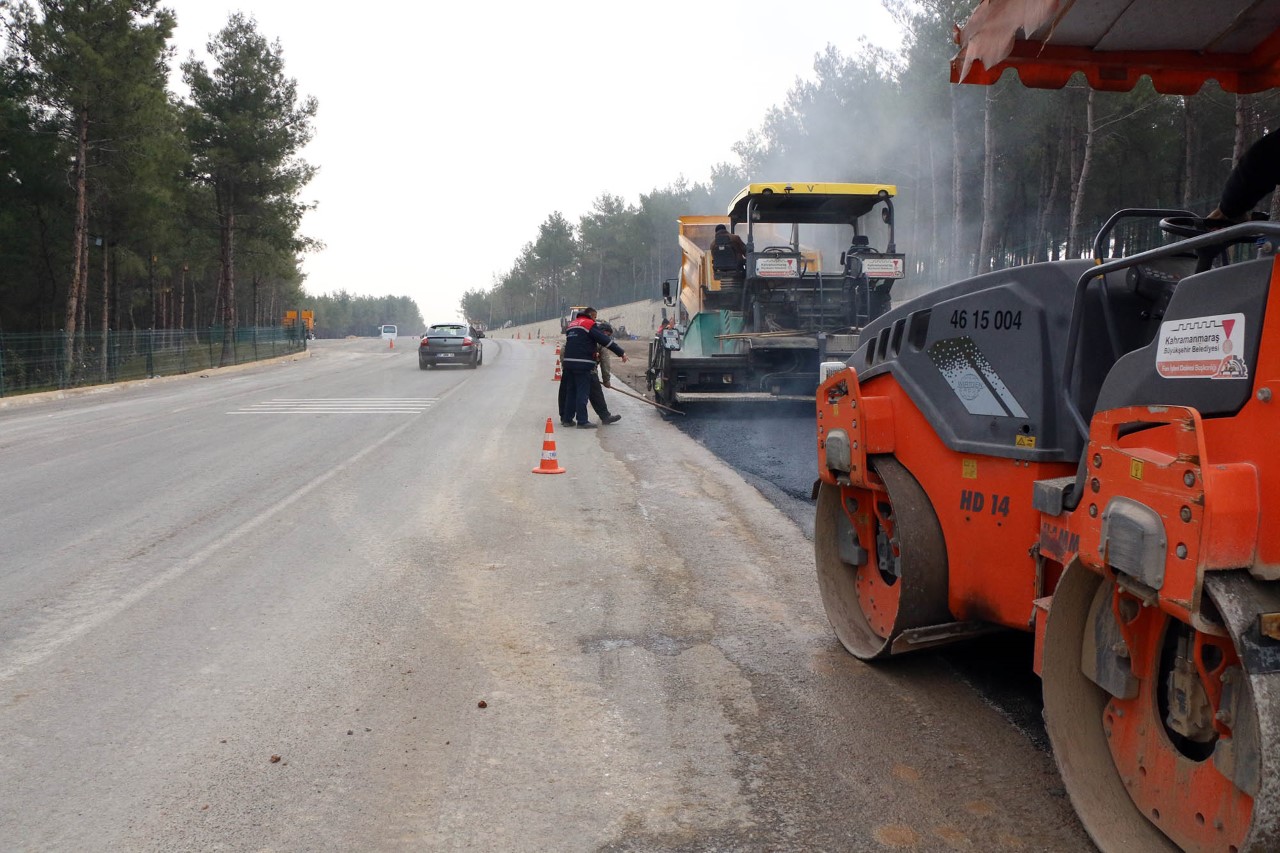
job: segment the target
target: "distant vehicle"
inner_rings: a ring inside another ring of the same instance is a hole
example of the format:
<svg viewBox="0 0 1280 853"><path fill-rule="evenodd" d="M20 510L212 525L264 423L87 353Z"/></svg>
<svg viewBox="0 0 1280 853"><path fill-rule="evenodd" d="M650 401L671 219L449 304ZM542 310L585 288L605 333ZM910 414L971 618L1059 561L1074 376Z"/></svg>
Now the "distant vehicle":
<svg viewBox="0 0 1280 853"><path fill-rule="evenodd" d="M381 339L386 340L395 339L398 335L397 325L385 324L381 326L380 333Z"/></svg>
<svg viewBox="0 0 1280 853"><path fill-rule="evenodd" d="M474 369L482 364L484 349L467 325L459 323L433 325L427 329L420 341L419 350L419 367L423 370L444 364L464 364L469 368Z"/></svg>

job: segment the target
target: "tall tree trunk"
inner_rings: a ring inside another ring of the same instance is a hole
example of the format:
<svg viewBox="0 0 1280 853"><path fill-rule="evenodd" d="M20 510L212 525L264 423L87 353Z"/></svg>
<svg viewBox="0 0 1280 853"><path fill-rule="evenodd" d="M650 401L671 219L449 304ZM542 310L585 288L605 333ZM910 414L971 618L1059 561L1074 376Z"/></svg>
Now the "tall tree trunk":
<svg viewBox="0 0 1280 853"><path fill-rule="evenodd" d="M934 267L932 271L933 279L932 284L935 288L946 283L941 277L941 272L938 268L938 260L941 256L942 249L940 228L941 204L939 193L940 182L936 179L936 166L934 142L933 136L929 135L928 144L928 173L930 177L931 205L930 223L931 233L929 258L933 260Z"/></svg>
<svg viewBox="0 0 1280 853"><path fill-rule="evenodd" d="M1070 257L1080 257L1081 253L1084 207L1084 200L1088 187L1095 141L1094 91L1090 88L1086 101L1084 146L1080 164L1080 169L1073 194L1068 240Z"/></svg>
<svg viewBox="0 0 1280 853"><path fill-rule="evenodd" d="M1053 140L1042 162L1040 189L1038 196L1038 207L1034 238L1033 261L1048 261L1051 255L1049 224L1052 211L1056 209L1060 184L1062 157L1064 147L1060 141L1060 133L1052 133ZM1047 131L1054 130L1052 125Z"/></svg>
<svg viewBox="0 0 1280 853"><path fill-rule="evenodd" d="M102 242L102 295L100 327L101 331L100 354L101 367L100 376L104 384L109 380L110 302L110 254L104 228L104 236Z"/></svg>
<svg viewBox="0 0 1280 853"><path fill-rule="evenodd" d="M74 361L76 326L79 315L78 302L81 291L80 285L84 271L82 267L86 237L87 205L87 165L89 122L87 106L81 106L77 112L77 139L74 177L76 201L76 211L73 229L72 268L68 289L64 325L64 351L65 375L69 379L72 373Z"/></svg>
<svg viewBox="0 0 1280 853"><path fill-rule="evenodd" d="M1199 130L1194 113L1192 96L1183 96L1184 145L1183 178L1183 189L1181 204L1184 209L1191 210L1199 185L1197 165L1199 144Z"/></svg>
<svg viewBox="0 0 1280 853"><path fill-rule="evenodd" d="M221 291L223 295L224 322L223 343L219 366L226 366L234 361L235 331L237 318L236 311L234 264L234 249L233 244L235 224L235 213L231 204L228 200L220 218L220 229Z"/></svg>
<svg viewBox="0 0 1280 853"><path fill-rule="evenodd" d="M84 363L88 344L87 338L88 330L87 318L89 258L90 254L87 221L85 227L86 238L82 248L83 256L80 263L81 275L81 281L77 300L78 306L78 311L75 360L77 364Z"/></svg>
<svg viewBox="0 0 1280 853"><path fill-rule="evenodd" d="M186 305L186 285L185 280L188 267L184 262L180 269L179 278L177 314L177 328L181 331L185 331Z"/></svg>
<svg viewBox="0 0 1280 853"><path fill-rule="evenodd" d="M1059 112L1055 126L1057 153L1054 166L1054 173L1044 219L1044 237L1048 250L1048 261L1061 261L1064 242L1064 225L1066 218L1064 214L1073 185L1071 181L1072 171L1072 147L1071 142L1072 124L1069 99L1065 99L1065 110Z"/></svg>
<svg viewBox="0 0 1280 853"><path fill-rule="evenodd" d="M222 320L223 314L223 278L220 270L216 282L214 298L208 321L211 331L211 341L212 339L212 329Z"/></svg>
<svg viewBox="0 0 1280 853"><path fill-rule="evenodd" d="M953 86L949 88L951 111L952 137L952 231L948 265L950 272L946 279L955 280L960 277L962 269L960 247L964 230L962 180L963 173L962 152L962 142L960 128L960 106L958 98L958 87Z"/></svg>
<svg viewBox="0 0 1280 853"><path fill-rule="evenodd" d="M150 319L149 326L152 331L162 328L161 297L157 293L155 269L158 258L153 254L149 252L148 257L148 289L150 305Z"/></svg>
<svg viewBox="0 0 1280 853"><path fill-rule="evenodd" d="M984 135L982 217L976 272L980 274L991 271L996 231L995 146L993 126L993 116L995 101L995 86L989 86L986 90L984 109Z"/></svg>
<svg viewBox="0 0 1280 853"><path fill-rule="evenodd" d="M1246 149L1252 142L1254 134L1252 126L1252 97L1248 95L1237 95L1235 99L1234 117L1235 121L1235 131L1232 160L1233 165L1238 162Z"/></svg>

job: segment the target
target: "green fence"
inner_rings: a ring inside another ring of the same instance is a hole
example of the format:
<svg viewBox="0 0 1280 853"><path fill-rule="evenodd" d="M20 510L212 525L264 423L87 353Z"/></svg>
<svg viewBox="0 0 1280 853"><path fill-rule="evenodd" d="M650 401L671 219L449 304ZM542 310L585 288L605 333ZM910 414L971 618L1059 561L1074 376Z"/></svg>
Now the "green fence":
<svg viewBox="0 0 1280 853"><path fill-rule="evenodd" d="M67 337L62 333L0 333L0 397L12 395L179 374L276 357L306 350L306 339L294 329L275 327L236 328L224 359L224 329L215 327L203 330L142 330L86 334L75 338L72 359L67 358Z"/></svg>

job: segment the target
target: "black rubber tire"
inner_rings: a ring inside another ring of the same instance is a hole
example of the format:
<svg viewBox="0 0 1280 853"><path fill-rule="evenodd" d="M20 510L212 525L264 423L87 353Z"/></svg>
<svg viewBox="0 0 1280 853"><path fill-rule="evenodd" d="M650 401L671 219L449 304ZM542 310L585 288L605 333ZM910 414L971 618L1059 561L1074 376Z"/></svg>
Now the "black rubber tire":
<svg viewBox="0 0 1280 853"><path fill-rule="evenodd" d="M653 367L661 384L661 390L654 389L654 400L661 405L675 408L674 393L671 380L672 368L672 358L668 350L662 349L659 355L654 359Z"/></svg>

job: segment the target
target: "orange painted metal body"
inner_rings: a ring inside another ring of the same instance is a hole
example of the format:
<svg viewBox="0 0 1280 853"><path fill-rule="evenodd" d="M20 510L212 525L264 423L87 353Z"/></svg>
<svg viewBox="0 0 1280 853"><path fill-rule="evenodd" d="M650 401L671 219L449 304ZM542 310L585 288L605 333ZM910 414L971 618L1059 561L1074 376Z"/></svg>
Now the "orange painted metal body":
<svg viewBox="0 0 1280 853"><path fill-rule="evenodd" d="M1262 484L1280 474L1280 298L1280 260L1273 265L1259 352L1250 399L1234 417L1205 419L1191 408L1142 406L1099 413L1093 417L1088 451L1089 485L1076 511L1059 518L1044 517L1044 524L1060 524L1078 537L1078 559L1097 573L1108 574L1105 555L1100 552L1102 511L1113 496L1129 496L1160 513L1168 536L1164 586L1156 593L1160 608L1174 618L1205 631L1221 633L1216 626L1195 623L1202 601L1204 574L1209 571L1248 568L1257 578L1280 580L1280 494ZM1137 423L1158 425L1122 436L1122 427ZM1068 562L1075 554L1068 552L1054 556L1060 562Z"/></svg>
<svg viewBox="0 0 1280 853"><path fill-rule="evenodd" d="M1138 686L1132 698L1109 697L1100 721L1117 770L1138 809L1187 850L1233 849L1250 831L1255 801L1209 760L1194 761L1170 746L1163 722L1161 658L1168 637L1190 625L1194 672L1220 737L1233 738L1222 686L1224 671L1242 666L1237 651L1218 620L1206 618L1205 575L1210 572L1247 570L1260 580L1280 581L1280 490L1264 486L1280 475L1280 285L1280 261L1272 266L1271 281L1254 375L1251 382L1250 398L1234 416L1207 418L1184 406L1137 406L1098 412L1091 417L1084 493L1075 509L1051 516L1032 508L1034 481L1077 475L1077 463L1041 463L968 454L950 450L890 373L860 383L853 367L831 374L820 386L817 397L819 476L858 506L884 492L867 457L891 453L917 479L931 500L944 534L948 563L948 604L956 621L978 620L1035 632L1037 673L1044 655L1045 626L1057 582L1067 566L1080 565L1110 581L1111 606ZM1136 501L1160 515L1166 539L1163 584L1150 588L1109 565L1103 519L1108 504L1117 497ZM848 516L862 544L873 551L875 518L866 510ZM839 431L847 437L848 465L829 466L826 440Z"/></svg>
<svg viewBox="0 0 1280 853"><path fill-rule="evenodd" d="M1245 838L1253 813L1253 798L1238 789L1209 761L1193 761L1167 746L1167 735L1159 720L1158 679L1152 676L1159 671L1162 642L1170 615L1157 608L1143 607L1141 601L1120 590L1112 602L1140 689L1132 699L1110 698L1101 720L1115 766L1137 808L1160 826L1165 833L1183 841L1184 848L1194 850L1224 850L1223 839ZM1196 635L1196 668L1214 711L1220 708L1222 676L1227 669L1240 664L1230 638L1212 637L1202 633ZM1204 668L1202 647L1208 645L1218 649L1218 663L1211 671ZM1121 603L1132 603L1130 620L1120 615ZM1214 723L1219 734L1230 736L1230 729L1220 721Z"/></svg>
<svg viewBox="0 0 1280 853"><path fill-rule="evenodd" d="M1276 13L1264 3L1239 4L1202 3L1194 14L1171 14L1164 0L1092 0L1088 4L1058 0L984 0L954 36L960 50L952 60L951 81L991 85L1009 68L1015 68L1024 86L1061 89L1074 74L1083 74L1090 87L1102 91L1130 91L1145 74L1160 93L1189 95L1198 92L1207 79L1216 79L1223 90L1235 93L1259 92L1280 85L1280 36L1274 30Z"/></svg>
<svg viewBox="0 0 1280 853"><path fill-rule="evenodd" d="M852 368L829 377L818 391L819 478L834 485L839 485L825 458L825 435L834 428L847 432L854 455L847 489L875 492L883 488L865 463L867 455L890 453L910 471L931 498L944 534L948 559L950 611L958 621L984 621L1029 631L1034 623L1032 601L1044 594L1042 573L1038 574L1034 547L1039 536L1040 518L1030 504L1032 481L1069 475L1076 466L1064 463L1037 463L959 453L945 447L920 411L891 376L876 377L861 387ZM862 542L870 542L869 518L850 516Z"/></svg>
<svg viewBox="0 0 1280 853"><path fill-rule="evenodd" d="M1280 287L1271 287L1251 399L1235 417L1203 420L1193 409L1181 407L1136 407L1096 413L1091 424L1089 486L1076 511L1050 517L1031 508L1033 482L1076 474L1076 463L1032 462L962 453L946 448L918 408L890 375L880 375L861 385L853 367L830 375L817 391L819 479L846 489L876 491L882 487L866 463L869 455L892 453L913 474L933 501L947 544L951 610L957 620L983 620L1026 630L1033 628L1034 600L1051 593L1058 574L1076 555L1093 570L1106 575L1105 555L1100 553L1102 512L1111 496L1127 496L1150 506L1162 515L1169 540L1165 585L1159 592L1160 607L1187 624L1200 605L1204 571L1251 567L1260 578L1280 579L1280 523L1263 524L1263 519L1280 519L1280 494L1261 488L1268 472L1280 472ZM825 438L833 430L844 430L852 448L851 470L843 483L827 464ZM1148 422L1158 426L1121 436L1121 426ZM1037 566L1037 556L1051 565Z"/></svg>

